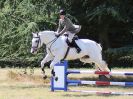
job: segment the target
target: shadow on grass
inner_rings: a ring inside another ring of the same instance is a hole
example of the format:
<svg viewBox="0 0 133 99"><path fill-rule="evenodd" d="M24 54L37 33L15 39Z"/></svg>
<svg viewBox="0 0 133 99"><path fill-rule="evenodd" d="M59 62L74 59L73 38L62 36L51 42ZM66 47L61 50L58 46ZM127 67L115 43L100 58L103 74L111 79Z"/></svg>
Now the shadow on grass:
<svg viewBox="0 0 133 99"><path fill-rule="evenodd" d="M49 88L49 85L15 85L17 86L13 85L8 85L10 86L0 86L0 90L1 88L14 89L27 89L32 88L30 89L35 88Z"/></svg>
<svg viewBox="0 0 133 99"><path fill-rule="evenodd" d="M105 97L109 97L113 96L114 99L114 96L120 96L120 95L101 95L91 94L83 93L79 93L77 94L66 94L62 96L67 97L76 97L80 98L78 97L82 98L83 96L83 98L87 97L88 99L88 96L97 96L101 96L101 98L104 96ZM99 98L100 98L100 97L99 97Z"/></svg>

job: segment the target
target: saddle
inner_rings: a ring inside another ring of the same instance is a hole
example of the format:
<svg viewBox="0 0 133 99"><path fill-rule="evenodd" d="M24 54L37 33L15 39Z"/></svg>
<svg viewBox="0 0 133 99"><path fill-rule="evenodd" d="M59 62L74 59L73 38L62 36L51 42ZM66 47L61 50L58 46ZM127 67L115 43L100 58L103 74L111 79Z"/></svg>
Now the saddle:
<svg viewBox="0 0 133 99"><path fill-rule="evenodd" d="M79 40L78 36L76 34L73 38L71 43L68 39L68 35L67 34L63 34L67 37L66 41L67 45L71 48L75 47L77 51L77 53L80 53L81 49L80 48L75 41L75 40Z"/></svg>

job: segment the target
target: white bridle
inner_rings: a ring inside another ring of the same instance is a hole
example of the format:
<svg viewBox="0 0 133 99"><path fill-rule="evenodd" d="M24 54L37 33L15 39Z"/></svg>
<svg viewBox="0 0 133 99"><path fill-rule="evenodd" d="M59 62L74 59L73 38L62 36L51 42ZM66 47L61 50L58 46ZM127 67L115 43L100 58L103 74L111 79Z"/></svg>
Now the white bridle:
<svg viewBox="0 0 133 99"><path fill-rule="evenodd" d="M39 34L38 36L38 32L36 37L33 36L33 38L38 38L37 43L37 45L35 46L30 47L33 49L33 52L37 51L38 47L39 49L39 44L41 47L41 39ZM50 49L52 45L58 38L57 36L56 38L55 38L47 43L48 44L45 44L50 51L52 51ZM49 48L48 45L50 44L51 44Z"/></svg>

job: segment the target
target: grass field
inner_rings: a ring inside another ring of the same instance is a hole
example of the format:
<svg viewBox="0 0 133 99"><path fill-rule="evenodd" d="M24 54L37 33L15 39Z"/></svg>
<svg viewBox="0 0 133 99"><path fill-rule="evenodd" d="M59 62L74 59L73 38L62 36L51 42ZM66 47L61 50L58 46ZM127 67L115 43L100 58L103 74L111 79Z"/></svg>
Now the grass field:
<svg viewBox="0 0 133 99"><path fill-rule="evenodd" d="M28 74L24 74L22 73L22 69L14 69L6 68L4 69L0 69L0 99L133 99L133 96L101 96L85 94L81 93L67 92L59 91L55 92L51 92L50 89L50 83L49 85L50 80L49 79L50 75L50 71L48 68L46 71L47 75L48 73L48 78L45 80L44 81L41 77L41 73L40 69L35 69L35 71L33 75L30 75L30 73L28 70ZM92 86L89 85L85 86L73 86L69 87L70 89L83 90L89 90L106 91L125 92L133 92L133 87L108 86ZM78 79L84 79L82 78L89 80L96 80L98 79L96 75L82 74L80 75L70 75L70 78ZM127 77L129 78L122 76L124 77L117 76L119 77L114 77L115 81L117 78L119 82L120 81L126 80L129 81L133 81L133 77ZM121 71L133 71L133 69L129 68L130 69L113 69L114 72L114 70Z"/></svg>

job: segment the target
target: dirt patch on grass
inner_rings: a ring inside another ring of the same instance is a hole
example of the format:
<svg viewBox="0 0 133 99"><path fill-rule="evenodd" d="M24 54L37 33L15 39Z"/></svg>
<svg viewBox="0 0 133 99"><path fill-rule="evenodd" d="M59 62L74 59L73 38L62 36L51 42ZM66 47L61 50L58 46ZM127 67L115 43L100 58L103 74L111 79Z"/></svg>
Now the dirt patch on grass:
<svg viewBox="0 0 133 99"><path fill-rule="evenodd" d="M31 82L41 84L49 84L50 82L50 77L46 78L48 79L44 79L40 76L42 75L31 75L20 73L19 73L12 71L8 71L7 75L10 80L16 81L27 82Z"/></svg>
<svg viewBox="0 0 133 99"><path fill-rule="evenodd" d="M18 72L12 71L10 70L9 72L8 70L7 77L8 78L13 81L28 82L30 82L38 84L50 84L50 75L48 75L47 79L43 79L41 75L40 74L36 75L38 74L29 75L31 74L26 74ZM83 75L83 74L81 75L72 75L74 76L69 75L68 78L74 80L79 80L94 81L100 81L98 80L102 81L104 81L106 80L100 80L98 76L91 75L90 74L88 78L88 75ZM111 76L111 78L107 80L107 81L122 82L133 82L133 77L131 76Z"/></svg>

